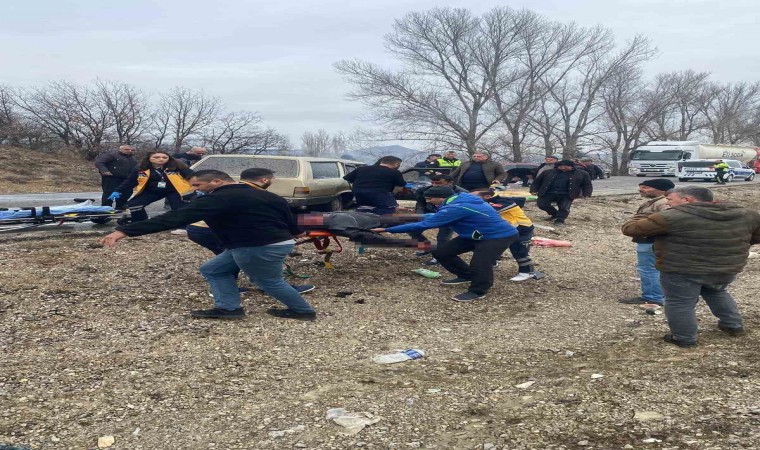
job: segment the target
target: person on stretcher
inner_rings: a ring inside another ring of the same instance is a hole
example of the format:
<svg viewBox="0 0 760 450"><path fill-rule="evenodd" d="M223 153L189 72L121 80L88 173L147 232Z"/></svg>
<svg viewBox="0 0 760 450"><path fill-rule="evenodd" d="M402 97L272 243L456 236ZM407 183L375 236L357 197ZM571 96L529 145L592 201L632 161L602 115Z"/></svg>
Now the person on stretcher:
<svg viewBox="0 0 760 450"><path fill-rule="evenodd" d="M405 223L421 221L424 216L417 214L406 214L380 215L369 213L346 211L347 212L313 213L298 215L298 225L306 231L308 236L309 231L325 231L337 236L347 237L351 241L366 246L401 247L410 247L422 250L429 251L432 245L428 242L424 242L414 239L402 239L385 237L371 231L374 228L382 228Z"/></svg>

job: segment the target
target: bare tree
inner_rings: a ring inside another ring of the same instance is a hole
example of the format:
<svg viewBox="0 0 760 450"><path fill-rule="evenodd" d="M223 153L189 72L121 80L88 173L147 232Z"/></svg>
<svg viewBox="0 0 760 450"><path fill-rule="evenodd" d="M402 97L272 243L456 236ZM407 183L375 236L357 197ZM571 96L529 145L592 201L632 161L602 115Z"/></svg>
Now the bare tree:
<svg viewBox="0 0 760 450"><path fill-rule="evenodd" d="M713 143L738 144L749 140L757 131L753 129L751 125L755 116L757 109L760 104L760 82L749 83L745 82L722 84L713 84L711 88L714 94L704 109Z"/></svg>
<svg viewBox="0 0 760 450"><path fill-rule="evenodd" d="M651 122L673 103L674 95L666 78L658 77L648 86L643 82L641 70L627 70L617 72L603 88L601 94L605 111L605 124L610 129L610 133L600 133L599 138L610 149L612 162L612 175L626 174L630 152L642 144L641 139Z"/></svg>
<svg viewBox="0 0 760 450"><path fill-rule="evenodd" d="M598 26L587 37L583 50L584 55L576 61L572 61L571 71L559 83L555 83L551 75L547 76L546 85L561 120L560 125L555 134L563 148L563 157L571 158L576 156L579 141L589 135L589 125L601 117L604 112L598 97L602 88L620 71L635 70L638 65L654 56L655 51L651 48L648 40L642 36L637 36L626 44L621 50L615 52L615 41L612 32Z"/></svg>
<svg viewBox="0 0 760 450"><path fill-rule="evenodd" d="M168 93L161 95L156 111L152 119L152 133L154 144L157 148L162 145L167 137L172 137L171 147L178 152L189 137L195 136L203 132L205 128L214 122L220 109L220 103L218 99L207 95L200 91L195 91L177 86Z"/></svg>
<svg viewBox="0 0 760 450"><path fill-rule="evenodd" d="M332 148L332 138L328 132L324 129L320 129L316 132L312 132L310 131L304 132L301 138L302 145L305 155L309 156L318 157L324 156L331 152Z"/></svg>
<svg viewBox="0 0 760 450"><path fill-rule="evenodd" d="M94 85L101 100L105 105L113 118L114 130L118 144L134 144L140 139L146 117L147 97L133 86L119 82L97 80Z"/></svg>
<svg viewBox="0 0 760 450"><path fill-rule="evenodd" d="M709 73L688 70L680 72L661 74L656 77L656 82L671 93L672 104L662 110L654 119L646 131L649 140L666 140L687 141L694 133L699 133L708 127L708 122L705 113L705 106L711 102L711 97L715 95L708 81Z"/></svg>
<svg viewBox="0 0 760 450"><path fill-rule="evenodd" d="M238 153L255 154L268 153L274 151L280 152L290 149L288 138L272 128L264 128L260 126L262 119L259 114L248 112L232 112L221 116L208 128L204 137L204 145L208 147L212 153L225 154Z"/></svg>
<svg viewBox="0 0 760 450"><path fill-rule="evenodd" d="M16 110L16 106L13 100L12 90L8 86L0 85L0 143L5 143L16 146L20 145L21 135L21 118Z"/></svg>
<svg viewBox="0 0 760 450"><path fill-rule="evenodd" d="M55 82L46 87L27 90L17 90L13 95L13 102L22 110L25 115L42 129L58 138L63 145L82 149L83 143L76 133L74 122L75 118L69 106L69 99L64 96L62 91L55 88Z"/></svg>
<svg viewBox="0 0 760 450"><path fill-rule="evenodd" d="M383 69L373 64L356 60L343 60L334 65L355 88L348 98L362 102L370 107L370 113L377 122L389 128L395 138L442 142L451 147L462 147L471 153L477 149L478 141L500 121L492 116L488 121L482 111L494 95L484 68L493 66L498 55L485 51L486 40L482 35L481 20L465 9L437 8L429 11L410 13L395 22L392 32L385 37L387 50L406 66L398 72Z"/></svg>
<svg viewBox="0 0 760 450"><path fill-rule="evenodd" d="M532 11L526 10L515 13L505 8L498 8L491 11L484 19L489 29L488 35L496 53L505 56L498 58L500 65L488 71L494 91L494 104L507 135L499 139L510 153L503 155L510 161L523 161L523 143L530 132L529 120L547 91L563 80L575 63L594 47L586 46L590 30L579 28L574 24L563 24L552 22Z"/></svg>

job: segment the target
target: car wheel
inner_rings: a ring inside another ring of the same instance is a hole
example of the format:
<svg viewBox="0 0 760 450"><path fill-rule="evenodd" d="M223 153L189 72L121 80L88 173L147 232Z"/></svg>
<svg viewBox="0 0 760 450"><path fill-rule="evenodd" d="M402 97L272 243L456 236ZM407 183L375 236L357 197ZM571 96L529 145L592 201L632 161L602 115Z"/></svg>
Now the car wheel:
<svg viewBox="0 0 760 450"><path fill-rule="evenodd" d="M729 174L727 178L726 177L726 182L729 183L733 181L734 177L734 175L733 174Z"/></svg>
<svg viewBox="0 0 760 450"><path fill-rule="evenodd" d="M335 197L330 203L322 204L314 208L323 212L334 212L343 210L343 201L341 197Z"/></svg>
<svg viewBox="0 0 760 450"><path fill-rule="evenodd" d="M755 174L753 173L751 174L746 178L745 177L745 181L751 181L755 178Z"/></svg>

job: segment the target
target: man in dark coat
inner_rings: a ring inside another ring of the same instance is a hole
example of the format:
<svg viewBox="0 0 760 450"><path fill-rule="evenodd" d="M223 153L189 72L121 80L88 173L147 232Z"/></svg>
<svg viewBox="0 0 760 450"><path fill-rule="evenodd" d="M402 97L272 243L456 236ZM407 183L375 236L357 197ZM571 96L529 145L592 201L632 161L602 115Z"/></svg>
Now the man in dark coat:
<svg viewBox="0 0 760 450"><path fill-rule="evenodd" d="M538 208L550 214L548 220L553 220L555 224L562 225L569 215L570 207L575 199L581 197L590 197L593 189L589 174L584 170L578 170L572 160L563 160L556 163L556 168L542 172L530 187L530 192L538 196L537 204ZM553 204L557 205L556 209Z"/></svg>
<svg viewBox="0 0 760 450"><path fill-rule="evenodd" d="M205 147L195 146L186 152L182 152L172 155L174 158L183 161L186 165L191 166L205 157L207 150Z"/></svg>
<svg viewBox="0 0 760 450"><path fill-rule="evenodd" d="M134 146L124 144L120 146L117 150L102 153L95 159L94 163L101 176L102 196L101 205L106 206L111 206L114 202L108 198L127 178L137 164L133 156L135 152ZM128 192L124 192L120 199L116 200L115 209L123 210L126 206L126 203L131 195L131 190Z"/></svg>

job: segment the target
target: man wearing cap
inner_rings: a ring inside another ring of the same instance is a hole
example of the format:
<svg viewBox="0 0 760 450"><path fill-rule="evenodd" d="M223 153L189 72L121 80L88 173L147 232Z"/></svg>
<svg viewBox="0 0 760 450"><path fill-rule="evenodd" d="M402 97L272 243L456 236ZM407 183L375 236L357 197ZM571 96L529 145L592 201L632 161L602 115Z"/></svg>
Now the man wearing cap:
<svg viewBox="0 0 760 450"><path fill-rule="evenodd" d="M537 207L550 215L546 220L551 220L558 225L563 225L569 214L570 208L574 200L579 197L591 197L593 187L588 172L584 170L577 170L572 160L562 160L557 163L555 168L541 173L530 187L530 192L538 196ZM556 209L553 204L557 205Z"/></svg>
<svg viewBox="0 0 760 450"><path fill-rule="evenodd" d="M469 284L469 290L451 298L456 301L467 302L484 297L493 284L493 267L499 257L518 237L518 231L501 217L496 210L479 197L468 193L455 193L449 186L433 186L424 193L428 202L439 207L438 211L420 222L395 226L388 228L378 228L371 231L398 233L420 232L431 228L451 227L458 236L439 246L432 253L439 263L457 277L441 282L446 285ZM458 255L472 251L472 257L469 264L462 260Z"/></svg>
<svg viewBox="0 0 760 450"><path fill-rule="evenodd" d="M653 249L654 237L633 237L632 242L636 243L637 261L636 268L639 275L641 287L641 296L619 300L619 303L630 304L654 304L662 306L665 298L660 283L660 273L655 266L655 257ZM639 191L642 197L649 199L637 209L636 215L647 216L664 210L669 207L666 196L668 191L676 186L669 179L657 178L644 181L639 184Z"/></svg>

